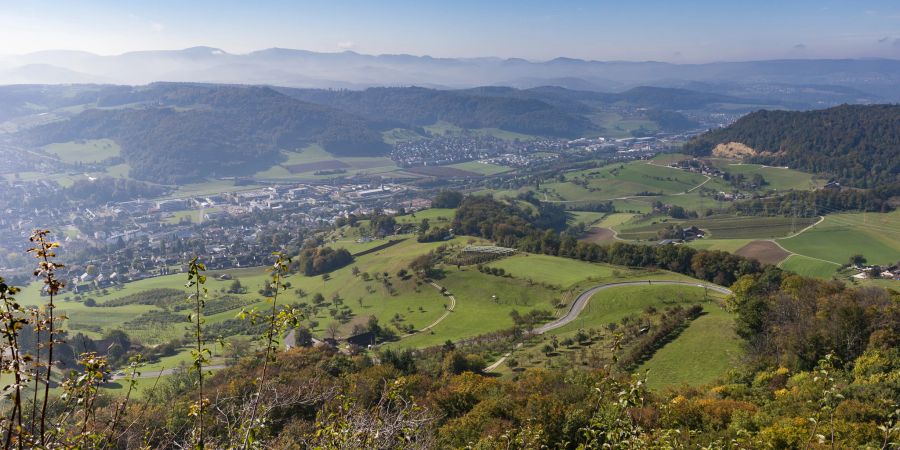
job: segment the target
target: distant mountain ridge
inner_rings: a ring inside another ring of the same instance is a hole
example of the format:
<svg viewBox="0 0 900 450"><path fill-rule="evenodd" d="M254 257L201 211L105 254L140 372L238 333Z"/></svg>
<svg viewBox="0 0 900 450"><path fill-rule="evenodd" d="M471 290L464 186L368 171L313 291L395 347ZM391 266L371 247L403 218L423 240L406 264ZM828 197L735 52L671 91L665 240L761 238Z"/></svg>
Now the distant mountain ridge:
<svg viewBox="0 0 900 450"><path fill-rule="evenodd" d="M900 61L885 59L783 60L678 64L660 62L592 61L569 58L558 58L547 61L530 61L518 58L441 58L407 55L369 55L352 52L322 53L303 50L272 48L241 54L233 54L211 47L194 47L181 50L143 51L106 56L74 51L48 51L0 58L0 84L45 82L50 83L84 83L146 84L157 81L259 84L312 88L345 88L358 89L377 86L421 86L441 88L466 88L488 85L498 85L528 88L546 85L556 85L578 90L599 91L622 91L642 85L691 88L690 83L725 84L732 93L768 92L774 99L779 89L786 87L782 99L792 101L802 98L811 105L837 104L836 100L869 103L900 100ZM856 92L855 97L848 99L846 93L806 90L795 99L788 98L797 87L804 88L810 86L849 88Z"/></svg>
<svg viewBox="0 0 900 450"><path fill-rule="evenodd" d="M697 156L708 156L717 145L737 142L750 147L759 154L749 157L750 162L789 167L832 177L844 184L856 187L867 188L900 184L900 105L845 105L828 109L800 112L763 110L749 114L728 127L711 131L697 137L685 144L684 151Z"/></svg>

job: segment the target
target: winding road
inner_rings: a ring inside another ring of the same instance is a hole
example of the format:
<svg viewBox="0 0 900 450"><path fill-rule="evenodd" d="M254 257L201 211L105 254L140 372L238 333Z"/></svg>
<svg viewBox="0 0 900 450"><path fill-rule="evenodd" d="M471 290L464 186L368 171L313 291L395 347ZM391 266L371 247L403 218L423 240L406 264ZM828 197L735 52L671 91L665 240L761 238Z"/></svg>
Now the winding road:
<svg viewBox="0 0 900 450"><path fill-rule="evenodd" d="M602 290L619 287L628 286L677 285L692 286L706 288L727 295L731 295L732 291L724 287L716 285L692 281L668 281L662 280L656 281L649 280L645 281L639 281L617 282L600 285L589 289L580 294L572 304L568 312L563 316L553 321L543 325L533 330L533 334L543 334L549 331L560 328L576 320L587 305L594 294ZM494 370L498 367L513 353L509 352L493 363L485 368L485 371L489 372ZM516 348L521 347L521 343L516 346Z"/></svg>

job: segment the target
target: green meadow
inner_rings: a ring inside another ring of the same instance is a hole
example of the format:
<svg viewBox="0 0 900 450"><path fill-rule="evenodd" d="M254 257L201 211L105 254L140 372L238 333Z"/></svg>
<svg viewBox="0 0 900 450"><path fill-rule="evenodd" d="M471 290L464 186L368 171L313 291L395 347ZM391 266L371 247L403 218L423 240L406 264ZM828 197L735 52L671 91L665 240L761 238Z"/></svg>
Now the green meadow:
<svg viewBox="0 0 900 450"><path fill-rule="evenodd" d="M826 260L841 264L846 263L853 254L863 254L871 264L891 264L900 261L900 210L889 213L851 213L833 214L826 216L823 222L797 236L779 240L778 243L791 252L807 256Z"/></svg>
<svg viewBox="0 0 900 450"><path fill-rule="evenodd" d="M115 141L108 139L98 139L96 140L88 140L81 142L74 142L56 143L45 146L43 150L58 157L61 161L69 163L96 163L120 155L121 148Z"/></svg>

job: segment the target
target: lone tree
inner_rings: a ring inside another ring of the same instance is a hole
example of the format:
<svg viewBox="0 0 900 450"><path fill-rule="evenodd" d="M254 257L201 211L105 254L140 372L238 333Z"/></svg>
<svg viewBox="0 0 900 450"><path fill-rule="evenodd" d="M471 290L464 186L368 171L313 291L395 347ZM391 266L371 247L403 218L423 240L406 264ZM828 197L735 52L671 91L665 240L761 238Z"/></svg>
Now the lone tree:
<svg viewBox="0 0 900 450"><path fill-rule="evenodd" d="M239 294L244 292L244 289L239 279L235 278L230 285L228 291L226 292L234 294Z"/></svg>
<svg viewBox="0 0 900 450"><path fill-rule="evenodd" d="M851 265L856 266L862 266L866 264L867 263L867 259L861 254L855 254L850 257L849 262Z"/></svg>
<svg viewBox="0 0 900 450"><path fill-rule="evenodd" d="M340 324L337 322L332 322L328 324L326 331L331 339L336 340L339 332L340 330Z"/></svg>

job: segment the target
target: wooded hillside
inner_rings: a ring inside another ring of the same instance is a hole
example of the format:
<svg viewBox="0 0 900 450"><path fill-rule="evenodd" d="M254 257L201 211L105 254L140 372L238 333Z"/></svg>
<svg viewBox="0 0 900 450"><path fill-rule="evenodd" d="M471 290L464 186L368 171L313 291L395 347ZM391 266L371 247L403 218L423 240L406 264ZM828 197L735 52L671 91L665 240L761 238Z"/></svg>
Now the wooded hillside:
<svg viewBox="0 0 900 450"><path fill-rule="evenodd" d="M871 188L900 181L900 105L845 105L823 110L800 112L776 111L759 111L748 115L728 127L708 132L686 143L683 151L698 156L708 156L716 145L721 143L738 142L748 145L761 154L750 158L750 162L788 167L832 177L844 184L862 188Z"/></svg>

